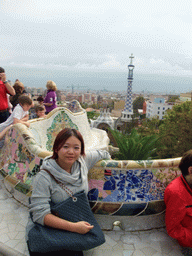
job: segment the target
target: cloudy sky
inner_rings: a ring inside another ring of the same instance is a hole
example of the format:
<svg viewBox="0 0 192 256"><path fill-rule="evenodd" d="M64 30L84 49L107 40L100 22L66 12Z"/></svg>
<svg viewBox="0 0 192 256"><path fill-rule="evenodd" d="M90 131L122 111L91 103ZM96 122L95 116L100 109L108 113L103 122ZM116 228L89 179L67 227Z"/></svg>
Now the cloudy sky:
<svg viewBox="0 0 192 256"><path fill-rule="evenodd" d="M91 70L108 70L121 71L126 70L129 63L129 57L132 52L135 57L134 62L137 67L137 71L143 73L151 73L192 76L192 0L120 0L57 0L53 1L47 0L0 0L0 32L1 36L0 47L0 66L19 66L56 68L74 70L72 69Z"/></svg>

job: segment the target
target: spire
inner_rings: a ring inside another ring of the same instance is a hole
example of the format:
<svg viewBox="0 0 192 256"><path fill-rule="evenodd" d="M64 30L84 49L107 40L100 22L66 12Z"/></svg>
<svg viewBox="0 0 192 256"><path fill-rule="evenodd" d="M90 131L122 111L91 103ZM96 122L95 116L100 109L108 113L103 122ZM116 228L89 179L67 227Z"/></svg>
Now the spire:
<svg viewBox="0 0 192 256"><path fill-rule="evenodd" d="M121 116L122 121L130 121L132 119L133 113L132 95L132 88L133 74L133 70L135 66L133 64L133 59L134 57L132 53L130 57L130 64L128 66L128 83L126 99L125 104L124 110L122 112L122 118Z"/></svg>

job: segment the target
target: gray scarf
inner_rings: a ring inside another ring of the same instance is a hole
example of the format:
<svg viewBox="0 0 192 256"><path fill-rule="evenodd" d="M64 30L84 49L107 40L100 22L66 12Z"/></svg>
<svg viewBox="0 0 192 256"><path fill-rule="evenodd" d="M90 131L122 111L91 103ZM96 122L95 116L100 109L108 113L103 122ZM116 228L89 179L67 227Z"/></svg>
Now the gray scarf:
<svg viewBox="0 0 192 256"><path fill-rule="evenodd" d="M85 176L84 178L85 173L87 177L87 171L82 168L81 160L83 160L81 156L73 165L71 171L71 173L69 173L60 167L55 160L56 159L52 159L50 156L45 158L41 167L42 170L45 169L49 171L55 178L57 180L61 182L66 185L69 184L73 186L77 186L77 187L81 186L82 182L82 176L84 181Z"/></svg>

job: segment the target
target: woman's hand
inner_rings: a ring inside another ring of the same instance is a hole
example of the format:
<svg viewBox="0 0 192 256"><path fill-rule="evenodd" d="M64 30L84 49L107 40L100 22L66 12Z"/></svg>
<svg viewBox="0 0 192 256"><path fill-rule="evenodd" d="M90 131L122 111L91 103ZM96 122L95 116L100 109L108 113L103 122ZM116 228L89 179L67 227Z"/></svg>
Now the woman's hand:
<svg viewBox="0 0 192 256"><path fill-rule="evenodd" d="M80 221L78 222L72 224L74 224L74 228L73 232L75 232L81 234L85 234L89 232L94 226L89 224L89 223L84 221Z"/></svg>
<svg viewBox="0 0 192 256"><path fill-rule="evenodd" d="M53 103L44 103L45 106L49 106L48 107L53 105Z"/></svg>
<svg viewBox="0 0 192 256"><path fill-rule="evenodd" d="M51 214L46 214L44 218L44 224L51 227L59 229L67 230L73 232L75 232L81 234L85 234L89 232L94 226L89 224L88 222L82 221L76 222L72 222L65 220L50 213Z"/></svg>
<svg viewBox="0 0 192 256"><path fill-rule="evenodd" d="M6 81L6 74L4 73L0 73L0 77L2 81L2 82Z"/></svg>

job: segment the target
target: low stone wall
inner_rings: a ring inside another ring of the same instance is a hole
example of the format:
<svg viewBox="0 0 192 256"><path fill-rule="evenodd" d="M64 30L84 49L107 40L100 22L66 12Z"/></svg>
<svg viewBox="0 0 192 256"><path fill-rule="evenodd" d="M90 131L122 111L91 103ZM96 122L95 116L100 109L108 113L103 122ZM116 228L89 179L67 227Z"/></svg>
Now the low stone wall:
<svg viewBox="0 0 192 256"><path fill-rule="evenodd" d="M180 158L174 159L147 161L123 161L103 160L97 163L89 173L89 190L88 197L93 211L103 230L112 230L114 223L119 223L118 225L124 230L130 231L164 227L165 226L164 219L165 206L163 198L165 187L175 178L180 175L180 171L178 169ZM21 203L27 206L28 204L28 198L31 194L32 189L31 185L26 183L23 177L23 180L19 180L16 173L10 174L1 169L0 172L4 177L4 183L6 188L13 196L17 200ZM36 171L38 171L40 165L37 165ZM20 178L22 177L21 173Z"/></svg>
<svg viewBox="0 0 192 256"><path fill-rule="evenodd" d="M146 161L123 161L103 160L97 163L90 171L88 176L89 180L89 191L88 196L94 212L98 214L125 216L151 215L164 211L163 197L165 188L173 179L180 175L180 172L178 166L180 158L173 159ZM14 164L8 164L9 167L6 171L3 167L0 171L1 175L3 175L5 184L8 190L13 193L15 198L20 201L24 201L16 195L19 193L23 194L25 198L30 195L32 189L30 180L28 177L32 178L39 170L42 160L42 159L36 157L28 156L29 164L30 166L32 160L35 165L32 172L26 172L22 169L16 168Z"/></svg>

